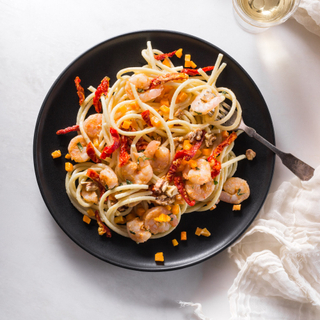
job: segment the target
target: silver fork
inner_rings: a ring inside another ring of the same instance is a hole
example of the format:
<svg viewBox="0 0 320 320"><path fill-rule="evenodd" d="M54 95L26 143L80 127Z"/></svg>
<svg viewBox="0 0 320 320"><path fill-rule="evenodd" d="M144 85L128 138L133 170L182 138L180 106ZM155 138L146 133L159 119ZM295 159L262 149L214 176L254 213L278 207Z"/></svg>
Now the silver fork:
<svg viewBox="0 0 320 320"><path fill-rule="evenodd" d="M281 151L268 141L257 133L256 130L250 127L245 124L241 116L240 124L236 128L243 131L250 137L254 138L274 152L277 156L278 155L284 165L303 181L307 181L311 179L314 174L314 168L313 168L307 164L290 153L285 153ZM220 106L219 118L221 119L227 115L229 111L230 107L227 103L221 103ZM237 110L224 124L226 126L230 126L235 122L237 115Z"/></svg>

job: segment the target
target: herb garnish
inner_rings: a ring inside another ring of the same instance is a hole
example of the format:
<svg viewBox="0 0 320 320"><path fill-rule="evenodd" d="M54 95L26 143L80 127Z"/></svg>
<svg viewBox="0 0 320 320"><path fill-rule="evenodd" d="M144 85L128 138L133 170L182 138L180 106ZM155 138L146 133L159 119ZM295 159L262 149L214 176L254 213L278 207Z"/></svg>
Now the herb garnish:
<svg viewBox="0 0 320 320"><path fill-rule="evenodd" d="M237 191L237 195L240 196L244 194L245 193L241 193L241 189L239 188Z"/></svg>
<svg viewBox="0 0 320 320"><path fill-rule="evenodd" d="M138 156L137 162L138 166L140 163L140 159L142 159L142 161L148 160L152 160L152 159L145 156L140 156L139 158Z"/></svg>
<svg viewBox="0 0 320 320"><path fill-rule="evenodd" d="M81 153L83 151L83 147L81 143L79 142L78 141L77 146Z"/></svg>

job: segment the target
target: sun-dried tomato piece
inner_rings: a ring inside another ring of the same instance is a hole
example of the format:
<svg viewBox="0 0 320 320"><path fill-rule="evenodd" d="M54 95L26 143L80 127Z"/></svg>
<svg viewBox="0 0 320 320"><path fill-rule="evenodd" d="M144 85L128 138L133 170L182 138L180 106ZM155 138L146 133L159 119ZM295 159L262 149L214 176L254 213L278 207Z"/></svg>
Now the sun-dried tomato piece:
<svg viewBox="0 0 320 320"><path fill-rule="evenodd" d="M150 111L148 110L146 110L142 112L141 115L143 119L147 124L147 125L151 127L153 126L151 122L150 115Z"/></svg>
<svg viewBox="0 0 320 320"><path fill-rule="evenodd" d="M136 144L137 151L140 152L146 149L147 145L150 143L148 142L142 138L140 138Z"/></svg>
<svg viewBox="0 0 320 320"><path fill-rule="evenodd" d="M218 159L213 158L210 163L212 171L211 169L211 176L213 180L216 176L218 176L221 170L221 165L220 161L216 160Z"/></svg>
<svg viewBox="0 0 320 320"><path fill-rule="evenodd" d="M177 51L176 49L175 51L168 53L160 54L158 55L154 55L154 58L157 60L164 60L166 58L170 58L175 55L175 54Z"/></svg>
<svg viewBox="0 0 320 320"><path fill-rule="evenodd" d="M81 81L79 77L77 76L74 81L76 86L77 92L79 99L79 105L81 105L84 101L85 100L84 89L80 84Z"/></svg>
<svg viewBox="0 0 320 320"><path fill-rule="evenodd" d="M120 148L119 163L119 167L121 167L125 165L129 160L130 158L130 156L128 152L129 147L128 142L128 137L122 135L120 139L120 144L121 142Z"/></svg>
<svg viewBox="0 0 320 320"><path fill-rule="evenodd" d="M205 72L206 72L210 71L214 69L214 66L208 66L201 69Z"/></svg>
<svg viewBox="0 0 320 320"><path fill-rule="evenodd" d="M94 170L90 168L87 171L86 175L94 181L95 181L100 191L100 198L103 195L106 190L102 182L101 181L99 174Z"/></svg>
<svg viewBox="0 0 320 320"><path fill-rule="evenodd" d="M174 159L171 164L166 176L166 179L170 182L174 180L175 174L181 163L183 159L184 158L177 158L179 159Z"/></svg>
<svg viewBox="0 0 320 320"><path fill-rule="evenodd" d="M86 148L86 151L91 160L96 163L100 163L101 161L98 157L95 152L95 150L91 142L89 142Z"/></svg>
<svg viewBox="0 0 320 320"><path fill-rule="evenodd" d="M68 128L58 130L56 133L58 135L66 134L67 133L77 131L79 130L79 125L73 125L75 126L66 127Z"/></svg>
<svg viewBox="0 0 320 320"><path fill-rule="evenodd" d="M211 173L211 177L214 179L217 175L218 176L221 170L221 164L216 158L223 150L226 146L230 145L237 137L237 136L236 132L232 132L227 138L214 149L212 153L207 159L208 162L209 160L212 169Z"/></svg>
<svg viewBox="0 0 320 320"><path fill-rule="evenodd" d="M100 217L99 212L98 210L95 211L95 215L98 225L99 225L99 229L98 229L98 231L100 235L105 234L106 234L106 237L111 238L112 236L110 229L103 223ZM99 230L100 229L102 229L103 230Z"/></svg>
<svg viewBox="0 0 320 320"><path fill-rule="evenodd" d="M114 151L118 149L120 145L120 137L118 133L114 128L110 127L110 131L111 135L113 138L113 144L109 146L106 146L103 150L100 156L101 159L105 159L106 157L110 157Z"/></svg>
<svg viewBox="0 0 320 320"><path fill-rule="evenodd" d="M210 162L211 162L211 160L219 155L225 147L231 144L237 137L237 136L236 132L232 132L227 138L214 149L212 153L208 158L207 160Z"/></svg>
<svg viewBox="0 0 320 320"><path fill-rule="evenodd" d="M197 141L189 150L181 150L176 153L169 169L166 177L168 181L172 181L177 170L183 159L187 161L191 160L199 149L204 139L205 135L205 131L203 129L202 133L201 140Z"/></svg>
<svg viewBox="0 0 320 320"><path fill-rule="evenodd" d="M104 94L106 97L109 89L109 77L104 77L97 89L96 88L95 94L93 100L93 104L97 113L100 113L102 109L102 107L100 99L103 94Z"/></svg>
<svg viewBox="0 0 320 320"><path fill-rule="evenodd" d="M195 69L185 68L181 70L181 73L185 73L191 76L199 75L200 74L198 70L199 69ZM206 66L208 67L200 68L205 72L206 72L210 71L214 69L214 66Z"/></svg>
<svg viewBox="0 0 320 320"><path fill-rule="evenodd" d="M196 202L194 201L196 200L190 200L190 199L186 191L184 183L182 177L175 177L174 179L174 183L178 190L181 195L186 202L189 206L194 206Z"/></svg>
<svg viewBox="0 0 320 320"><path fill-rule="evenodd" d="M185 73L166 73L168 74L161 75L152 79L150 86L150 89L152 89L162 84L166 83L170 81L184 81L188 79L190 77Z"/></svg>

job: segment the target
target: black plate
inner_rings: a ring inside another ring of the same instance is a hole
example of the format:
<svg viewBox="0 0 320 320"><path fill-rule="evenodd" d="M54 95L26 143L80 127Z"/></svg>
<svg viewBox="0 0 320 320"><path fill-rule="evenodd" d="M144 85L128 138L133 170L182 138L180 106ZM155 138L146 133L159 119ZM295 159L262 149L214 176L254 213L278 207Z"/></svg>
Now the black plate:
<svg viewBox="0 0 320 320"><path fill-rule="evenodd" d="M236 175L247 180L251 189L251 197L243 203L241 212L233 212L230 204L220 203L215 210L202 213L185 214L177 228L166 237L156 240L150 240L143 244L137 244L131 240L114 233L111 239L98 235L96 223L87 226L82 220L82 216L73 206L66 195L64 183L65 178L64 157L53 160L51 156L52 151L60 149L63 155L67 153L67 146L73 134L58 137L55 133L57 130L75 124L78 107L78 101L73 78L80 76L84 89L90 85L97 86L106 74L114 83L117 70L130 66L141 66L145 63L140 51L145 48L147 41L151 40L154 48L169 52L181 47L185 53L190 53L194 61L201 67L214 64L218 54L223 52L227 66L220 76L217 85L227 87L233 90L241 104L246 123L256 128L258 132L268 140L274 144L274 134L271 118L265 102L258 88L241 66L225 52L210 43L189 35L167 31L143 31L123 35L106 41L87 51L68 66L57 79L48 93L39 112L34 135L34 166L39 187L45 202L54 219L66 234L77 244L91 254L112 264L126 268L145 271L160 271L177 269L193 265L209 258L226 248L238 238L250 225L259 211L267 195L273 174L274 164L274 154L254 140L243 134L237 139L234 151L238 154L243 154L248 147L256 151L257 157L252 161L240 161ZM210 238L195 236L196 227L206 228L212 233ZM157 265L154 261L154 253L164 251L165 261L164 265ZM188 240L184 242L179 241L180 231L187 231ZM175 248L171 242L175 238L181 243ZM175 59L176 65L180 65L182 60Z"/></svg>

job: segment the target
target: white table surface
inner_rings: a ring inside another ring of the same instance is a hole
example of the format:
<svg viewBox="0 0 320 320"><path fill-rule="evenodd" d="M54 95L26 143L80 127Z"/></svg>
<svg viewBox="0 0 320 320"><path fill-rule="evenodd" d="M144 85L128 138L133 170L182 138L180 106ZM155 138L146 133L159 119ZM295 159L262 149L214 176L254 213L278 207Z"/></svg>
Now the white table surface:
<svg viewBox="0 0 320 320"><path fill-rule="evenodd" d="M0 22L1 27L0 42L1 138L2 180L0 196L1 210L0 237L0 319L7 319L156 319L194 319L191 308L179 308L178 300L200 302L206 315L219 320L229 319L230 315L227 292L238 272L237 267L225 251L201 264L181 270L161 273L148 273L126 270L101 261L87 253L70 240L57 225L48 211L40 194L33 169L33 135L37 116L44 98L54 81L69 63L89 48L107 39L124 33L141 30L164 29L187 33L205 39L227 52L240 63L258 85L268 105L273 121L278 147L287 152L291 152L315 167L320 163L320 114L319 110L320 76L320 38L310 33L294 20L257 35L247 33L238 27L233 17L231 0L175 1L90 1L56 1L17 0L0 2ZM276 159L274 177L271 187L272 192L284 181L292 178L293 174Z"/></svg>

